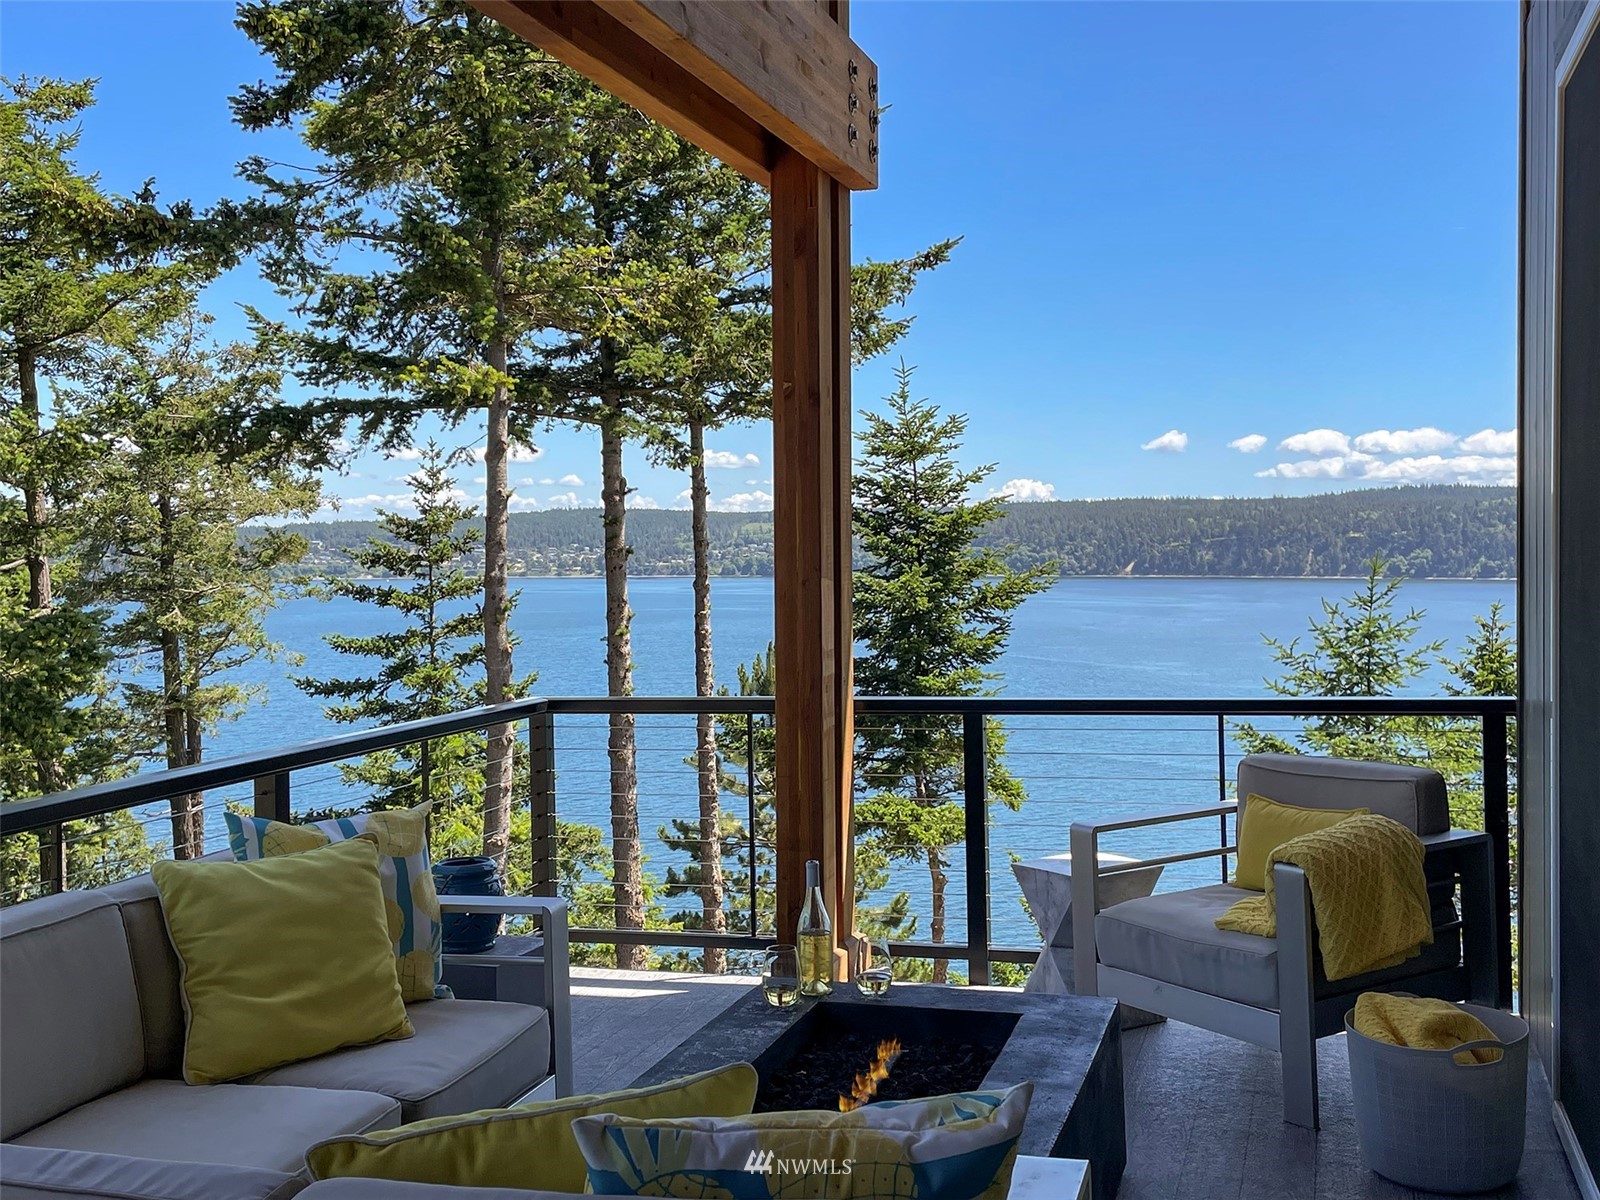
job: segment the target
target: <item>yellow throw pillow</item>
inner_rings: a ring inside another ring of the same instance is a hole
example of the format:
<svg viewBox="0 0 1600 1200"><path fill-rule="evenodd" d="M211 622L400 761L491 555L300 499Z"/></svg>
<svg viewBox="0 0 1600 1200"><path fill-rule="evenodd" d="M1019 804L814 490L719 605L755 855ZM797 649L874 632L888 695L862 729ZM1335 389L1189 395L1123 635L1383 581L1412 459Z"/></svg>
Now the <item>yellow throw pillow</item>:
<svg viewBox="0 0 1600 1200"><path fill-rule="evenodd" d="M183 1077L190 1084L217 1083L346 1047L412 1036L397 977L374 839L362 837L299 854L253 862L159 862L152 868L170 938L179 959L186 1020Z"/></svg>
<svg viewBox="0 0 1600 1200"><path fill-rule="evenodd" d="M571 1129L574 1118L600 1113L659 1119L701 1116L732 1117L750 1114L759 1078L751 1064L739 1063L646 1088L536 1102L519 1107L428 1119L391 1129L333 1138L310 1147L305 1160L313 1179L360 1177L466 1187L503 1188L583 1193L588 1169Z"/></svg>
<svg viewBox="0 0 1600 1200"><path fill-rule="evenodd" d="M1239 831L1236 868L1232 886L1259 891L1265 890L1268 857L1278 846L1299 835L1327 828L1355 815L1368 815L1371 810L1364 808L1331 810L1301 807L1279 803L1252 793L1247 797L1238 827Z"/></svg>
<svg viewBox="0 0 1600 1200"><path fill-rule="evenodd" d="M427 839L431 801L409 809L375 812L300 825L228 812L224 814L234 858L243 862L299 852L365 834L378 841L380 876L384 889L391 938L404 1000L409 1001L451 997L442 980L442 921L431 868Z"/></svg>

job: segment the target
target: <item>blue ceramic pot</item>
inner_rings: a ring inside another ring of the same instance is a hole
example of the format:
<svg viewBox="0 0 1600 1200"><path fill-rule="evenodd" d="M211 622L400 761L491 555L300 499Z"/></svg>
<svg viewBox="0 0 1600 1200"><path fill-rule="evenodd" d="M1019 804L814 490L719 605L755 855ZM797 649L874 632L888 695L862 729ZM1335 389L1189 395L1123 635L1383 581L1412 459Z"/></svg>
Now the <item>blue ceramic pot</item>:
<svg viewBox="0 0 1600 1200"><path fill-rule="evenodd" d="M438 894L442 896L504 896L504 884L492 858L475 856L450 858L434 864L432 870ZM503 919L500 913L447 913L442 916L443 951L448 954L472 954L485 952L493 948Z"/></svg>

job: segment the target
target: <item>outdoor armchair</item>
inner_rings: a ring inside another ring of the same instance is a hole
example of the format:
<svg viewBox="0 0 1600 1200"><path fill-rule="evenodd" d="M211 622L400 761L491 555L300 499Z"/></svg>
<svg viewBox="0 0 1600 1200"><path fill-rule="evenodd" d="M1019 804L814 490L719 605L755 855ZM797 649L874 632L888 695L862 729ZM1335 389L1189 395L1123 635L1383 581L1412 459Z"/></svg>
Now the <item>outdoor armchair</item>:
<svg viewBox="0 0 1600 1200"><path fill-rule="evenodd" d="M1227 818L1243 819L1243 805L1222 804L1140 818L1075 822L1070 833L1073 864L1099 864L1099 839L1106 834L1192 820L1206 820L1221 834L1215 847L1143 860L1108 863L1072 872L1075 987L1080 994L1106 997L1277 1051L1281 1054L1285 1121L1308 1128L1318 1128L1316 1039L1338 1033L1359 992L1383 989L1494 1005L1497 975L1491 841L1485 833L1450 829L1445 784L1438 772L1416 767L1307 756L1249 755L1238 764L1237 795L1263 795L1282 804L1328 809L1366 808L1402 823L1423 841L1435 940L1419 956L1395 967L1329 982L1318 952L1312 899L1304 870L1281 862L1274 867L1278 936L1270 938L1217 929L1214 920L1249 892L1223 883L1124 901L1102 909L1098 899L1101 878L1150 865L1218 858L1237 853L1226 838Z"/></svg>

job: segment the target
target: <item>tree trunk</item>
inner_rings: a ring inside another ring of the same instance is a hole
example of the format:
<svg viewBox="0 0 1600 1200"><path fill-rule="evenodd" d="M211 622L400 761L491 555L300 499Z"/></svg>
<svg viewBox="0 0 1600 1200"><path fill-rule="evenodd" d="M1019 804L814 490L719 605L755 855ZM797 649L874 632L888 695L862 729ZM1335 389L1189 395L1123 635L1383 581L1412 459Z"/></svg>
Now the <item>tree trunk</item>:
<svg viewBox="0 0 1600 1200"><path fill-rule="evenodd" d="M698 848L703 929L716 933L726 932L719 796L720 772L715 720L710 713L699 713L696 720L700 839ZM708 494L704 456L704 424L696 419L690 423L690 453L696 696L709 698L714 690L709 549L707 522ZM727 957L725 949L708 947L703 954L704 969L712 974L726 971Z"/></svg>
<svg viewBox="0 0 1600 1200"><path fill-rule="evenodd" d="M159 634L162 674L162 715L167 768L178 769L199 760L191 758L190 733L197 726L184 676L182 646L179 634L170 628L161 628ZM177 859L191 859L203 855L203 836L195 838L196 824L203 822L203 796L199 792L173 795L169 800L173 856ZM159 558L160 585L171 586L176 570L176 556L170 540L175 508L170 497L162 495L157 502L161 531Z"/></svg>
<svg viewBox="0 0 1600 1200"><path fill-rule="evenodd" d="M26 530L25 559L29 575L29 607L36 612L48 611L53 605L51 573L47 549L48 503L44 484L33 464L37 460L31 456L23 483ZM18 355L22 412L29 423L29 430L36 444L42 432L37 377L37 365L32 349L23 348Z"/></svg>
<svg viewBox="0 0 1600 1200"><path fill-rule="evenodd" d="M44 484L31 465L22 482L26 536L24 557L29 577L28 604L33 612L45 612L53 607L52 581L47 546L48 506ZM40 830L37 858L42 889L46 892L64 890L67 885L64 853L54 829ZM22 413L29 422L29 431L37 445L41 428L36 359L32 350L24 346L18 353ZM37 793L43 795L66 789L67 784L63 764L55 757L40 751L34 755Z"/></svg>
<svg viewBox="0 0 1600 1200"><path fill-rule="evenodd" d="M495 388L488 411L485 457L484 617L485 697L487 704L499 704L511 698L513 665L509 621L507 542L510 491L507 474L510 404L508 389L500 382ZM515 744L514 727L509 722L488 728L483 807L483 853L504 870L508 855ZM485 356L489 367L504 375L509 348L503 340L490 344Z"/></svg>
<svg viewBox="0 0 1600 1200"><path fill-rule="evenodd" d="M928 852L928 862L932 888L930 932L931 942L943 944L946 934L946 889L948 878L945 868L946 864L941 852L930 848ZM936 958L933 963L932 981L941 984L948 982L948 959Z"/></svg>
<svg viewBox="0 0 1600 1200"><path fill-rule="evenodd" d="M600 423L602 458L602 489L606 631L606 658L608 694L615 697L632 695L631 622L627 583L626 500L627 484L623 472L623 440L620 416L613 401L609 401ZM613 855L614 921L618 929L640 929L645 922L637 796L635 718L632 713L616 712L609 717L609 744ZM641 969L646 961L643 947L618 944L615 951L618 968Z"/></svg>

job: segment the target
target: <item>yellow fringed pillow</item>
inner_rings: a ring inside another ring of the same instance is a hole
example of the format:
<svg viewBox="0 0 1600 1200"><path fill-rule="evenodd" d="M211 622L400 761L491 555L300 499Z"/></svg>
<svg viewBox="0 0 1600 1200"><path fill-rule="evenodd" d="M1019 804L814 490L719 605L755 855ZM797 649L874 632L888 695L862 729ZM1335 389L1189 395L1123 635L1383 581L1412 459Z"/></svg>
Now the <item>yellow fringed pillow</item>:
<svg viewBox="0 0 1600 1200"><path fill-rule="evenodd" d="M378 842L380 876L384 889L391 940L403 995L406 1002L452 996L442 980L442 920L431 868L427 836L431 803L426 802L409 809L381 811L304 824L292 824L229 812L225 814L231 852L241 863L303 851L365 834Z"/></svg>
<svg viewBox="0 0 1600 1200"><path fill-rule="evenodd" d="M169 935L181 967L181 991L186 1017L183 1076L190 1085L218 1083L346 1047L411 1036L392 952L375 840L362 837L298 854L252 862L159 862L152 869Z"/></svg>
<svg viewBox="0 0 1600 1200"><path fill-rule="evenodd" d="M584 1192L587 1169L571 1126L575 1118L604 1113L651 1119L744 1116L753 1108L758 1078L751 1064L738 1063L650 1087L542 1101L516 1107L428 1119L391 1129L339 1136L310 1147L305 1162L313 1180L355 1177L467 1187L520 1189L574 1193Z"/></svg>
<svg viewBox="0 0 1600 1200"><path fill-rule="evenodd" d="M1238 826L1239 830L1236 869L1232 884L1237 887L1259 891L1265 890L1267 863L1272 851L1285 842L1303 834L1327 828L1353 816L1371 814L1368 808L1330 810L1301 807L1280 803L1252 793L1247 798Z"/></svg>

